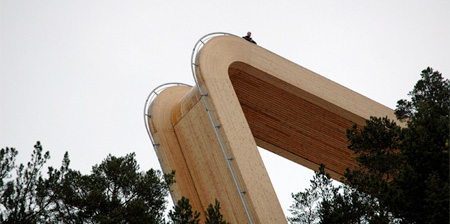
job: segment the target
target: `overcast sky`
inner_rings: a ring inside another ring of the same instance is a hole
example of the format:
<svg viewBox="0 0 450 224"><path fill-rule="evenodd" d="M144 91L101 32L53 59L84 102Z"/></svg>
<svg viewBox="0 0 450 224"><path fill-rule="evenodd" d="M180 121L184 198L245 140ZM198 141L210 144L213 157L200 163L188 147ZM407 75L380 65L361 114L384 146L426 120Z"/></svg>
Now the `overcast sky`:
<svg viewBox="0 0 450 224"><path fill-rule="evenodd" d="M194 84L190 67L190 58L193 46L199 38L208 33L220 31L243 36L250 30L258 45L387 106L394 109L398 99L405 98L419 77L421 71L429 65L448 78L450 74L450 0L388 0L366 1L357 0L289 1L231 1L79 0L1 0L0 59L0 147L16 147L19 152L18 162L27 162L37 140L53 155L48 164L59 167L65 151L69 151L72 168L88 173L92 165L100 163L108 154L122 156L134 151L142 169L161 169L144 127L143 109L146 98L150 91L160 84L171 82ZM285 212L292 202L290 194L308 187L313 172L261 150L264 161Z"/></svg>

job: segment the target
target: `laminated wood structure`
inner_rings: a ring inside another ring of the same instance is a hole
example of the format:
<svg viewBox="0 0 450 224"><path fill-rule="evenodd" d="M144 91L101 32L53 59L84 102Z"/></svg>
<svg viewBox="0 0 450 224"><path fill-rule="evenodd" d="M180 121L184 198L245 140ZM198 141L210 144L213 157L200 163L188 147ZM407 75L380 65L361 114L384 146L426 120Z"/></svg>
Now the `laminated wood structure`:
<svg viewBox="0 0 450 224"><path fill-rule="evenodd" d="M395 121L394 111L386 107L256 45L234 36L218 36L208 40L195 57L195 75L197 87L177 86L166 88L153 100L149 109L148 126L152 136L157 154L164 172L176 171L176 183L172 187L172 196L176 202L183 196L188 197L195 210L202 211L217 198L221 203L221 211L227 221L234 223L286 223L286 220L256 146L258 146L309 168L316 170L319 164L325 164L333 178L339 178L346 168L355 165L351 151L347 149L346 130L355 124L362 126L370 116L386 116Z"/></svg>

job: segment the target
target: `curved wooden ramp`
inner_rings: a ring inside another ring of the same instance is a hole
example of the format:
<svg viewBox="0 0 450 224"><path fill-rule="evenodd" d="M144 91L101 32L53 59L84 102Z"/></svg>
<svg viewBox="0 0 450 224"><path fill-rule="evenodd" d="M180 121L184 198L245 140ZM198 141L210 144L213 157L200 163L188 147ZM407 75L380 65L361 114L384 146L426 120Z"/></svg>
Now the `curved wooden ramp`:
<svg viewBox="0 0 450 224"><path fill-rule="evenodd" d="M176 183L172 188L172 196L176 202L183 196L190 198L194 209L202 211L217 198L221 202L223 217L231 223L287 223L258 151L257 145L304 166L315 169L323 162L334 179L340 177L347 167L355 166L351 151L347 149L346 130L355 124L362 126L370 116L386 116L395 121L394 111L382 105L243 39L231 36L219 36L211 39L203 46L196 59L196 77L199 85L194 87L179 86L167 88L157 96L148 112L152 117L147 121L156 146L156 151L164 172L176 171Z"/></svg>

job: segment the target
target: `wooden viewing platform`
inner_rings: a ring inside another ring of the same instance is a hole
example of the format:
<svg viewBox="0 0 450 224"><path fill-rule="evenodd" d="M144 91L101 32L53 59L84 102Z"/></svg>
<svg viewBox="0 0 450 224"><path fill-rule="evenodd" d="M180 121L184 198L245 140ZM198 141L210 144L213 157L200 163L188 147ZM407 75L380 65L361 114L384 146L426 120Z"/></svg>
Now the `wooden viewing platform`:
<svg viewBox="0 0 450 224"><path fill-rule="evenodd" d="M347 147L346 130L356 124L361 127L370 116L385 117L396 120L393 110L254 44L234 36L218 36L209 40L201 49L196 58L196 78L199 85L194 87L180 86L170 87L162 91L152 103L148 125L156 145L156 152L165 173L176 170L175 183L172 187L172 196L176 202L183 196L188 197L194 210L203 211L217 198L221 204L221 211L225 219L231 223L286 223L286 220L258 150L258 146L309 168L316 170L320 164L325 164L332 177L336 179L343 175L345 169L356 165L352 153Z"/></svg>

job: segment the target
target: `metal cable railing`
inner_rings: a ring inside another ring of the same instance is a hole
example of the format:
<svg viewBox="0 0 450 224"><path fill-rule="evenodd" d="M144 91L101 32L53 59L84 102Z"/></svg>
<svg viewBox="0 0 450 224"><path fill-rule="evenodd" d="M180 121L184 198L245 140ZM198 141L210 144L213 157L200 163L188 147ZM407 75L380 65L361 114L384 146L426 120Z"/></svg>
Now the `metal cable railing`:
<svg viewBox="0 0 450 224"><path fill-rule="evenodd" d="M223 143L223 139L218 131L221 127L221 125L214 122L215 119L213 114L211 113L207 102L205 98L208 97L208 93L205 93L200 87L197 78L196 69L194 69L200 65L196 63L197 55L205 43L212 38L217 36L221 36L225 35L230 36L237 36L232 34L220 32L211 33L204 36L199 39L194 46L193 51L191 57L191 68L194 79L209 118L225 160L236 188L250 224L254 223L253 217L249 208L247 200L245 196L247 192L242 186L240 182L236 176L236 172L232 163L233 159ZM160 92L167 88L171 86L191 86L186 84L180 83L166 83L155 88L149 95L146 100L144 108L144 120L146 129L155 151L156 153L159 143L155 143L150 131L148 124L148 119L151 118L151 114L148 113L153 105L152 102Z"/></svg>
<svg viewBox="0 0 450 224"><path fill-rule="evenodd" d="M233 159L223 143L223 140L218 130L222 126L214 122L214 116L208 106L206 99L208 97L208 93L205 93L201 88L197 79L196 68L200 65L196 62L198 53L206 42L212 38L218 36L226 35L231 36L237 36L232 34L226 33L217 32L208 34L199 39L195 45L191 57L191 68L193 76L205 107L212 126L218 141L231 175L234 183L239 195L249 221L252 224L254 223L254 220L250 210L249 209L247 200L245 196L247 192L242 186L240 182L236 177L236 172L232 163Z"/></svg>
<svg viewBox="0 0 450 224"><path fill-rule="evenodd" d="M165 89L172 86L187 86L192 87L191 85L180 83L172 82L174 83L166 83L158 86L150 92L145 102L144 109L144 120L146 129L149 137L156 152L158 144L155 143L153 138L151 134L148 122L148 119L151 118L151 114L149 114L153 105L152 103L156 96Z"/></svg>

